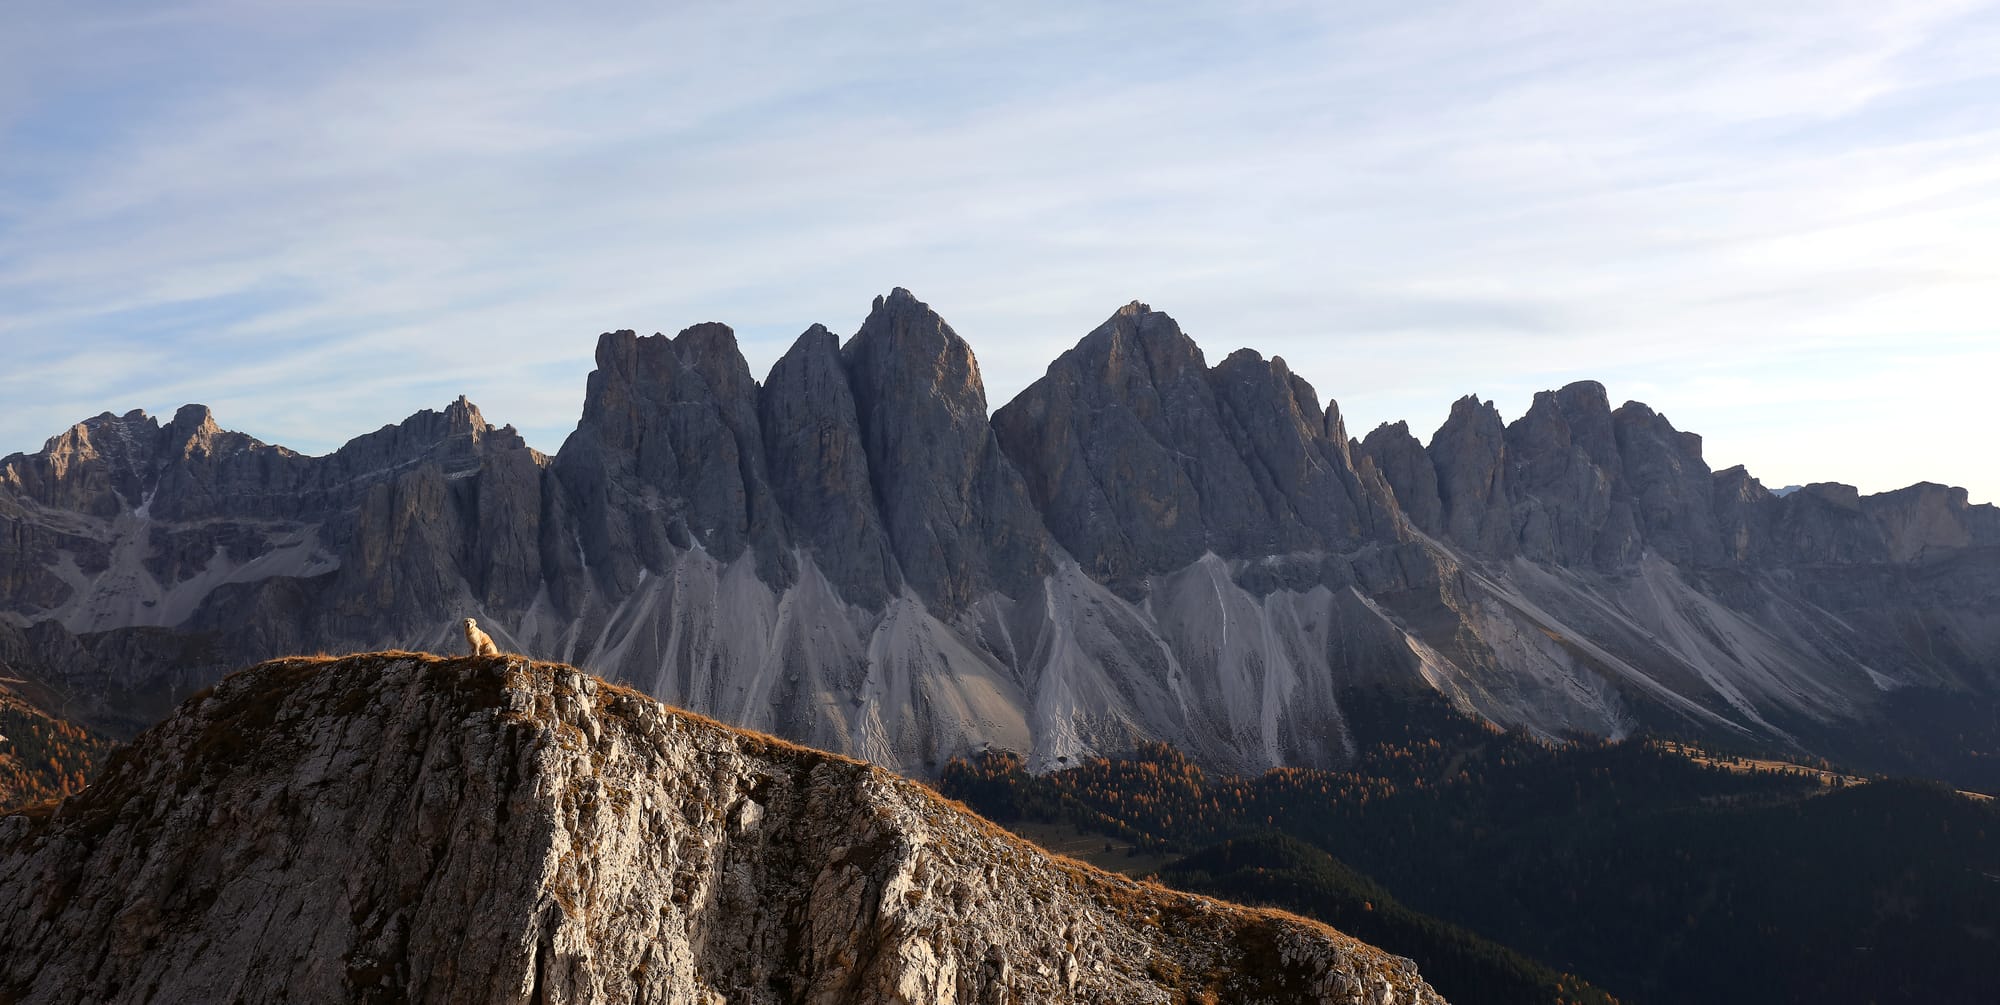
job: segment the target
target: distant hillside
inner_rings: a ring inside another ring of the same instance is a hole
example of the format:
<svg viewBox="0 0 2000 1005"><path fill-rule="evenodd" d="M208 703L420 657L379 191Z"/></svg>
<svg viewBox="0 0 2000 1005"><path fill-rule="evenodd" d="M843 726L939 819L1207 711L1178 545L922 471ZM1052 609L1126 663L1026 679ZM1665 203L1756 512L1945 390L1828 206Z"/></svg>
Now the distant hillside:
<svg viewBox="0 0 2000 1005"><path fill-rule="evenodd" d="M1336 923L1353 923L1355 903L1375 883L1401 906L1455 924L1629 1000L1649 1002L1919 1002L1984 1000L2000 974L2000 809L1931 784L1884 782L1828 787L1807 771L1733 771L1701 764L1652 742L1551 744L1464 718L1435 697L1374 690L1344 695L1360 755L1346 771L1284 769L1249 778L1212 774L1164 746L1035 777L1004 753L954 763L944 772L943 790L997 818L1066 819L1159 851L1194 853L1162 871L1162 879L1220 895L1277 904ZM1533 981L1535 972L1415 917L1368 930L1388 948L1411 955L1454 1001L1526 1001L1495 979L1453 982L1457 959Z"/></svg>
<svg viewBox="0 0 2000 1005"><path fill-rule="evenodd" d="M1387 889L1320 849L1274 831L1218 844L1172 863L1159 877L1173 887L1249 903L1273 905L1323 920L1370 942L1420 960L1427 978L1441 993L1460 1005L1606 1005L1617 999L1574 975L1563 974L1463 928L1405 907Z"/></svg>

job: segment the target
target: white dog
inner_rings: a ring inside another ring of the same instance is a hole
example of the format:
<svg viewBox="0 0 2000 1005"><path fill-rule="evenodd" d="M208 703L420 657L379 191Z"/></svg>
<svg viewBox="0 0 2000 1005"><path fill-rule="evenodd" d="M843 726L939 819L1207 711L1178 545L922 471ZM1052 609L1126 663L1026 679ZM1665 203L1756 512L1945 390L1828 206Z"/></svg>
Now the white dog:
<svg viewBox="0 0 2000 1005"><path fill-rule="evenodd" d="M491 637L477 627L475 619L468 617L463 620L464 633L472 656L498 656L500 652Z"/></svg>

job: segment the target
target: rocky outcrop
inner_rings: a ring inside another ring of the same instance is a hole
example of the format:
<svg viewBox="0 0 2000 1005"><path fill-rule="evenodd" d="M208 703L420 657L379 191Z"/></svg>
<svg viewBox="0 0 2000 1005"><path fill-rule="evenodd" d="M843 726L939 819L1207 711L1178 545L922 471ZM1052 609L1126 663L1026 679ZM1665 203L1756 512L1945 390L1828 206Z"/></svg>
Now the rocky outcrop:
<svg viewBox="0 0 2000 1005"><path fill-rule="evenodd" d="M1169 891L1047 856L922 788L868 765L721 726L563 667L511 658L444 660L409 653L277 662L231 676L119 753L95 785L52 810L0 819L0 996L23 1003L221 1001L981 1003L1031 1001L1181 1002L1204 995L1235 1002L1438 1002L1412 965L1317 924Z"/></svg>

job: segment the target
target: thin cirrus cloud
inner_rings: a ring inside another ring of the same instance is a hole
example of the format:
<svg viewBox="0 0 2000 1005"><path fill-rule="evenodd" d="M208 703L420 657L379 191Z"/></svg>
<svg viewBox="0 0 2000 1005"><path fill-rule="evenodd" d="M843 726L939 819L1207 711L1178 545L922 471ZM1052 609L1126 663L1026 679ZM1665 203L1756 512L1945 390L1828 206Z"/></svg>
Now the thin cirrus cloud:
<svg viewBox="0 0 2000 1005"><path fill-rule="evenodd" d="M1243 345L1281 356L1342 407L1357 435L1386 419L1434 429L1455 397L1477 392L1517 415L1536 390L1593 378L1705 435L1711 465L1745 464L1770 485L1834 479L1875 491L1930 478L2000 498L1981 377L2000 373L2000 78L1985 57L2000 40L2000 11L1983 4L1490 4L1004 5L946 14L933 5L632 5L536 14L481 5L348 2L83 5L24 2L0 31L0 341L0 450L28 449L86 414L203 401L229 426L312 452L463 392L548 450L574 425L597 331L729 321L760 372L811 322L852 332L873 295L903 284L938 307L973 344L997 405L1122 302L1137 298L1173 313L1214 358Z"/></svg>

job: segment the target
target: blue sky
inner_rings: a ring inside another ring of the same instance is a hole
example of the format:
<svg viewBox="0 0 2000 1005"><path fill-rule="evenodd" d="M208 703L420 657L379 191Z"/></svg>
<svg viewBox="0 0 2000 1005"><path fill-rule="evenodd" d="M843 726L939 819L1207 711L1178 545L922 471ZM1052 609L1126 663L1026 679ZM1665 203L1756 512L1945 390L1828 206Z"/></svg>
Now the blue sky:
<svg viewBox="0 0 2000 1005"><path fill-rule="evenodd" d="M1355 433L1401 418L1426 438L1461 394L1491 397L1511 420L1538 390L1589 377L1703 435L1712 467L1743 463L1770 485L1839 479L1873 492L1925 479L1969 486L1976 501L2000 499L1992 388L2000 373L2000 19L1995 5L1959 3L1247 3L1228 5L671 4L579 5L329 2L80 3L8 0L0 30L0 452L26 449L95 412L209 403L224 425L313 453L462 393L551 452L575 424L597 332L731 323L758 375L813 321L851 334L876 294L905 285L939 309L974 346L996 408L1120 304L1137 298L1175 315L1214 360L1243 345L1278 355L1342 406Z"/></svg>

